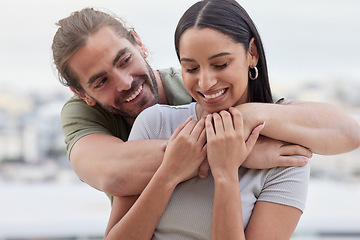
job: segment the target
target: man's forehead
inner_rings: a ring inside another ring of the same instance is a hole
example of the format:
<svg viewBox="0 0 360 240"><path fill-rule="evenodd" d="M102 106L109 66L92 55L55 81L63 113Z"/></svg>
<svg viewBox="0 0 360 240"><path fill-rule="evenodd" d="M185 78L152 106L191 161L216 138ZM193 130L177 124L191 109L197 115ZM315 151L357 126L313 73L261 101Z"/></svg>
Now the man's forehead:
<svg viewBox="0 0 360 240"><path fill-rule="evenodd" d="M94 45L99 47L103 45L115 45L113 44L120 45L118 46L124 45L124 47L134 46L128 39L115 32L111 27L103 27L98 31L91 36L89 38L87 44L94 44Z"/></svg>

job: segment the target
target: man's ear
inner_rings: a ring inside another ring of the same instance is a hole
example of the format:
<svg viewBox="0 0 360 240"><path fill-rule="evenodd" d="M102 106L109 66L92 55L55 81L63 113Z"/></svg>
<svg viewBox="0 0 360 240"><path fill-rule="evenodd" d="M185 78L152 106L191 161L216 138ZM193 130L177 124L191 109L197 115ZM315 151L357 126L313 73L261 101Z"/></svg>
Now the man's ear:
<svg viewBox="0 0 360 240"><path fill-rule="evenodd" d="M253 37L250 41L248 52L249 58L249 62L250 66L256 66L258 62L259 58L259 55L256 44L255 45L255 40Z"/></svg>
<svg viewBox="0 0 360 240"><path fill-rule="evenodd" d="M139 36L135 31L136 30L131 30L131 32L135 39L138 46L139 47L143 57L146 58L148 55L148 50L146 46L144 45Z"/></svg>
<svg viewBox="0 0 360 240"><path fill-rule="evenodd" d="M96 105L96 101L92 98L90 97L85 93L79 91L72 87L70 87L71 91L72 91L82 99L90 106L94 106Z"/></svg>

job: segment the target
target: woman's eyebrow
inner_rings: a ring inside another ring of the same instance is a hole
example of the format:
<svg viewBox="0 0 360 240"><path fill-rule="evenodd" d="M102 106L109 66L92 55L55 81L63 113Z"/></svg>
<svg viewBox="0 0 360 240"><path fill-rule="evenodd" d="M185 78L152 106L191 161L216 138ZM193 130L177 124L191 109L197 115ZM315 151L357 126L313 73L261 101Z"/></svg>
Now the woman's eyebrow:
<svg viewBox="0 0 360 240"><path fill-rule="evenodd" d="M231 55L231 53L227 52L221 52L223 53L216 54L208 58L208 60L211 60L215 58L224 56L229 55ZM196 61L190 58L182 58L181 57L180 62L184 61L189 62L194 62Z"/></svg>
<svg viewBox="0 0 360 240"><path fill-rule="evenodd" d="M208 60L209 60L219 57L227 55L231 55L231 53L227 52L221 52L223 53L216 54L208 58Z"/></svg>

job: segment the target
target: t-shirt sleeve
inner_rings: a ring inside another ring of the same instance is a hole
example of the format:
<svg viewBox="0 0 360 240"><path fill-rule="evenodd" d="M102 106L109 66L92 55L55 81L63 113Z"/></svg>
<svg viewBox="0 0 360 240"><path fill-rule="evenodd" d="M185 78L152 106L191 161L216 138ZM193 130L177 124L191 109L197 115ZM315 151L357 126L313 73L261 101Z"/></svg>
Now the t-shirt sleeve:
<svg viewBox="0 0 360 240"><path fill-rule="evenodd" d="M294 207L302 211L304 210L307 197L308 188L310 177L310 163L303 167L280 167L271 169L268 174L263 188L259 196L258 201L267 201Z"/></svg>
<svg viewBox="0 0 360 240"><path fill-rule="evenodd" d="M113 135L116 135L116 126L122 123L117 123L112 115L108 113L100 107L93 107L89 106L81 99L74 96L65 104L61 112L61 120L62 128L65 138L66 147L68 155L69 155L72 148L75 143L81 138L87 135L95 133L101 133ZM122 129L123 133L126 129ZM121 122L121 119L117 120Z"/></svg>

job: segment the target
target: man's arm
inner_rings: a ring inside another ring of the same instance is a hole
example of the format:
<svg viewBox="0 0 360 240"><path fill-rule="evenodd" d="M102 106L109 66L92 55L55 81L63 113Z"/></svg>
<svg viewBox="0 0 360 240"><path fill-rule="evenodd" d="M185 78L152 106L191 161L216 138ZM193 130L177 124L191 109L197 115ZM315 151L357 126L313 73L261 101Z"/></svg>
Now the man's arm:
<svg viewBox="0 0 360 240"><path fill-rule="evenodd" d="M350 116L330 104L316 103L294 102L292 104L282 105L278 104L248 103L237 107L242 113L249 133L256 126L266 121L262 134L271 138L300 145L308 148L315 153L324 154L338 154L358 148L360 144L360 128L358 123ZM148 140L132 142L125 142L111 135L95 133L83 137L74 144L70 154L71 164L76 174L86 183L99 190L115 196L123 196L139 194L145 187L160 164L164 153L160 145L165 141L157 140ZM287 158L266 159L262 158L254 165L249 162L247 166L254 168L267 168L277 166L291 166L304 165ZM288 155L304 153L310 155L300 148L295 148L295 153L288 152ZM200 167L199 175L207 173L208 167L205 163L205 167ZM274 156L264 152L263 156Z"/></svg>
<svg viewBox="0 0 360 240"><path fill-rule="evenodd" d="M164 153L160 145L165 141L159 140L149 140L124 142L120 139L107 134L98 133L94 133L81 138L74 145L70 153L70 162L74 171L80 179L96 189L115 196L123 196L139 194L145 187L161 163Z"/></svg>
<svg viewBox="0 0 360 240"><path fill-rule="evenodd" d="M314 153L326 155L338 154L354 150L360 146L360 125L355 119L340 109L329 104L323 103L292 101L285 101L280 104L248 103L237 106L237 108L243 114L245 123L248 127L247 130L248 134L256 126L266 121L266 125L262 131L262 135L279 140L300 145L310 149Z"/></svg>

